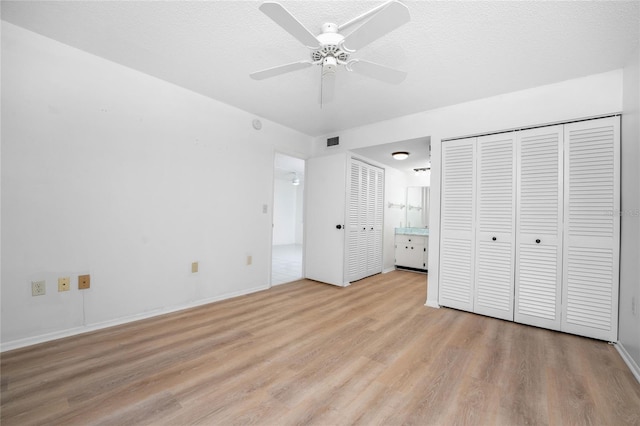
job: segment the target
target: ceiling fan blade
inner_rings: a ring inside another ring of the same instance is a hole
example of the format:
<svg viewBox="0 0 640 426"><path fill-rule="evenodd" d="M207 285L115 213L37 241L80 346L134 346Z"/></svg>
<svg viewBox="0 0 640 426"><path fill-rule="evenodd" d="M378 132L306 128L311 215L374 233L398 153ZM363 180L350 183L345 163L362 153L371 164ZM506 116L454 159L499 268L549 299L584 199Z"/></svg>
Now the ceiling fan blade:
<svg viewBox="0 0 640 426"><path fill-rule="evenodd" d="M343 41L343 47L350 52L356 51L400 26L410 21L410 16L408 8L403 4L397 1L393 1L374 15L351 33L347 35Z"/></svg>
<svg viewBox="0 0 640 426"><path fill-rule="evenodd" d="M332 101L334 96L335 88L335 72L331 72L327 73L321 75L321 85L320 102L321 106Z"/></svg>
<svg viewBox="0 0 640 426"><path fill-rule="evenodd" d="M255 72L250 74L250 78L257 80L261 80L279 75L298 70L310 67L312 63L308 61L301 61L282 65Z"/></svg>
<svg viewBox="0 0 640 426"><path fill-rule="evenodd" d="M350 61L347 68L350 70L369 77L393 84L399 84L406 78L407 74L406 72L391 68L372 62L360 60Z"/></svg>
<svg viewBox="0 0 640 426"><path fill-rule="evenodd" d="M316 37L305 27L288 11L280 4L276 2L264 2L259 8L260 10L289 33L303 44L309 48L314 49L319 47L319 43Z"/></svg>

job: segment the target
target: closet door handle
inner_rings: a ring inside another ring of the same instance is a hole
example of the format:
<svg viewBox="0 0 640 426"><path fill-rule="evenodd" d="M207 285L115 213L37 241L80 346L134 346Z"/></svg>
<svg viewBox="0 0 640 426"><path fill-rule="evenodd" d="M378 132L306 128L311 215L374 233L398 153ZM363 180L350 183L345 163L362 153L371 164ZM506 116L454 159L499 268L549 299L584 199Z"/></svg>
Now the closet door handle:
<svg viewBox="0 0 640 426"><path fill-rule="evenodd" d="M541 243L541 240L540 239L536 239L535 241L537 244Z"/></svg>
<svg viewBox="0 0 640 426"><path fill-rule="evenodd" d="M494 236L493 238L492 236L492 240L495 241L498 239Z"/></svg>
<svg viewBox="0 0 640 426"><path fill-rule="evenodd" d="M338 229L338 230L342 229L342 225L338 224L337 226L336 224L336 229Z"/></svg>

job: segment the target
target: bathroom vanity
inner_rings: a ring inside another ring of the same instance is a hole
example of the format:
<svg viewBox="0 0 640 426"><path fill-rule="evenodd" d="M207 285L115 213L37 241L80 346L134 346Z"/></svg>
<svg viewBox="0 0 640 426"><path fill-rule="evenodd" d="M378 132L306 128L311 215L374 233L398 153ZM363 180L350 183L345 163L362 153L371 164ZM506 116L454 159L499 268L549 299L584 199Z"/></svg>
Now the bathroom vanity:
<svg viewBox="0 0 640 426"><path fill-rule="evenodd" d="M428 266L428 241L429 237L427 228L395 228L395 266L398 268L405 268L427 272Z"/></svg>
<svg viewBox="0 0 640 426"><path fill-rule="evenodd" d="M425 272L428 270L429 211L429 186L409 186L406 191L406 212L405 221L406 227L401 226L395 229L395 266L398 268L403 268Z"/></svg>

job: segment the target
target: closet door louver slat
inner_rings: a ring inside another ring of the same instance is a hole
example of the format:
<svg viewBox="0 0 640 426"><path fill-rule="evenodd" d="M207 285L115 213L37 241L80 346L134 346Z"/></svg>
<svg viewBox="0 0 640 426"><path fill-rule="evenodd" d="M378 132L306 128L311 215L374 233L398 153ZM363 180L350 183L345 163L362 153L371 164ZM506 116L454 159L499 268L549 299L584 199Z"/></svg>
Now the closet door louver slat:
<svg viewBox="0 0 640 426"><path fill-rule="evenodd" d="M362 166L358 163L352 161L350 165L349 184L350 182L348 201L347 221L346 226L347 231L346 280L349 282L355 279L362 274L363 266L360 257L360 253L362 253L363 243L359 225L361 220L363 207L360 195L362 188Z"/></svg>
<svg viewBox="0 0 640 426"><path fill-rule="evenodd" d="M474 312L507 320L513 320L514 269L515 185L515 133L509 133L480 137L477 141L477 219L475 280L474 299Z"/></svg>
<svg viewBox="0 0 640 426"><path fill-rule="evenodd" d="M562 162L563 126L552 126L518 132L516 139L518 180L517 181L516 255L515 274L515 307L514 318L517 322L559 330L561 325L562 219Z"/></svg>
<svg viewBox="0 0 640 426"><path fill-rule="evenodd" d="M350 185L348 201L347 228L347 254L345 275L347 282L353 282L374 274L382 272L382 244L384 173L382 169L372 166L355 159L350 159Z"/></svg>
<svg viewBox="0 0 640 426"><path fill-rule="evenodd" d="M619 258L620 195L619 178L619 117L612 117L565 125L565 203L566 219L564 227L564 284L563 299L565 303L562 319L562 330L569 332L610 341L617 341L618 296L619 274L618 266Z"/></svg>
<svg viewBox="0 0 640 426"><path fill-rule="evenodd" d="M540 246L526 243L519 246L518 300L518 317L526 315L555 323L557 321L558 293L557 279L559 271L557 246L552 245L546 246Z"/></svg>
<svg viewBox="0 0 640 426"><path fill-rule="evenodd" d="M360 190L358 195L360 208L358 225L358 245L355 253L351 255L357 259L358 267L358 271L356 275L348 279L348 281L355 281L364 278L367 274L367 256L369 244L368 237L366 230L369 218L370 191L369 170L366 164L361 163L353 159L352 162L360 163Z"/></svg>
<svg viewBox="0 0 640 426"><path fill-rule="evenodd" d="M384 171L380 169L372 169L373 182L372 193L373 202L372 219L370 224L373 229L368 231L372 234L372 246L380 249L373 250L373 254L368 259L368 275L382 272L383 259L382 246L383 242L382 238L383 232L384 184Z"/></svg>
<svg viewBox="0 0 640 426"><path fill-rule="evenodd" d="M474 258L475 184L475 138L444 142L442 148L441 238L440 265L439 305L470 311L473 311Z"/></svg>

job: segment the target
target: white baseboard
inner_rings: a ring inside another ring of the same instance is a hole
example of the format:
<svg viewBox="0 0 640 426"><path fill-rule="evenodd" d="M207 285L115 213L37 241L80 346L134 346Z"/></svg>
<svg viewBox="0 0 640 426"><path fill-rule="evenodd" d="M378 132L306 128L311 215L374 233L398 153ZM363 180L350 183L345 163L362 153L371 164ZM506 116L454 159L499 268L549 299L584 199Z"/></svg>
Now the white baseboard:
<svg viewBox="0 0 640 426"><path fill-rule="evenodd" d="M430 300L428 299L425 304L425 306L431 307L434 308L440 308L440 306L437 301L438 300Z"/></svg>
<svg viewBox="0 0 640 426"><path fill-rule="evenodd" d="M638 382L640 383L640 368L633 358L629 354L624 347L621 342L617 342L615 346L617 350L632 373Z"/></svg>
<svg viewBox="0 0 640 426"><path fill-rule="evenodd" d="M269 286L261 286L230 293L214 297L195 301L176 306L161 308L155 310L120 318L73 328L40 335L7 342L0 344L0 353L33 345L63 338L107 328L170 313L184 310L208 304L236 297L269 289Z"/></svg>
<svg viewBox="0 0 640 426"><path fill-rule="evenodd" d="M396 270L396 268L394 267L389 267L391 268L387 268L382 271L383 274L385 274Z"/></svg>

